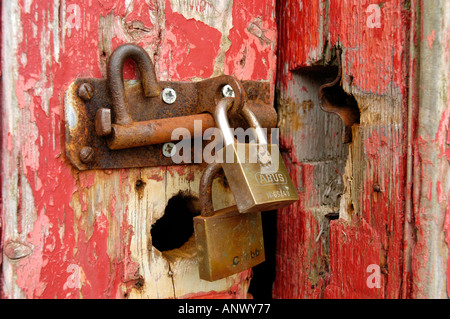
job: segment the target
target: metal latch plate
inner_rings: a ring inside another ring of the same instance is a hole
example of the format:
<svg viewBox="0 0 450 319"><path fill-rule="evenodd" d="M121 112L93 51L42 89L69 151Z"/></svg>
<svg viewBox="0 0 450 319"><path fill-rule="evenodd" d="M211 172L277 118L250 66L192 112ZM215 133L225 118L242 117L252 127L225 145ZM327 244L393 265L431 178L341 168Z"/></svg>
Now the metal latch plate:
<svg viewBox="0 0 450 319"><path fill-rule="evenodd" d="M171 157L164 156L162 150L163 144L145 146L120 150L112 150L108 148L105 138L97 135L95 129L95 116L98 109L102 108L111 109L112 103L106 79L80 78L71 83L65 93L64 100L66 134L65 138L66 156L75 167L80 170L149 167L171 165L175 164ZM133 121L145 121L168 118L174 118L202 113L205 109L204 105L199 105L198 90L198 82L159 82L162 89L169 87L176 91L177 98L174 104L166 104L161 99L155 98L150 100L143 95L141 81L133 80L124 81L126 106ZM270 102L270 82L252 81L241 81L247 94L248 100L247 104L257 117L264 128L274 128L277 124L277 114ZM249 124L239 115L230 118L230 126L247 128ZM92 90L89 95L89 99L79 97L79 87L85 83L89 84ZM191 159L194 159L194 152L199 150L192 149ZM215 104L211 99L209 108L213 108ZM209 141L203 141L203 148Z"/></svg>

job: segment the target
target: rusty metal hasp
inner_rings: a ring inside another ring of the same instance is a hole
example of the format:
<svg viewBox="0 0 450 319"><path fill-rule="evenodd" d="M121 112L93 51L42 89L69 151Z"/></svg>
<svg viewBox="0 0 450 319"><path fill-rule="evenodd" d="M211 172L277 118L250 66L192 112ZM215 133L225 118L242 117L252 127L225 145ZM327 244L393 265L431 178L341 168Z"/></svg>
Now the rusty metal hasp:
<svg viewBox="0 0 450 319"><path fill-rule="evenodd" d="M175 128L186 128L190 133L192 138L201 138L205 130L216 126L213 114L218 101L225 97L234 97L234 102L229 112L230 121L233 126L247 128L248 124L240 114L244 104L251 109L264 128L275 128L277 123L277 114L270 102L270 86L269 82L249 81L238 81L235 77L224 75L197 82L178 82L158 81L154 70L154 66L149 56L143 48L132 44L125 44L118 47L111 56L108 64L107 79L97 79L87 78L74 80L66 91L64 97L66 140L66 155L73 165L80 170L143 167L174 165L173 159L162 151L166 143L173 142L172 133ZM123 80L123 67L127 59L134 60L141 76L141 80ZM201 121L202 127L200 132L194 129L194 121ZM195 157L193 148L191 157Z"/></svg>
<svg viewBox="0 0 450 319"><path fill-rule="evenodd" d="M336 55L338 67L338 73L336 79L329 83L322 85L319 89L319 103L322 110L329 113L333 113L339 116L343 122L344 126L343 143L352 143L352 125L360 123L360 113L357 102L354 97L348 94L341 88L340 83L342 76L341 49L336 49Z"/></svg>

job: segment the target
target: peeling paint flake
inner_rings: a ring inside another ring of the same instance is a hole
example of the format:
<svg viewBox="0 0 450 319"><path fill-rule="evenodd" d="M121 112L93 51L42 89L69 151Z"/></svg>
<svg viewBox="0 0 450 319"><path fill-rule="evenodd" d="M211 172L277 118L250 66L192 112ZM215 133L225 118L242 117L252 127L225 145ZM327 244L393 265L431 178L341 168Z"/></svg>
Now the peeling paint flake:
<svg viewBox="0 0 450 319"><path fill-rule="evenodd" d="M232 12L233 4L233 0L222 0L218 1L204 0L171 0L171 6L173 11L182 14L187 19L193 19L202 22L215 29L221 33L220 50L217 54L215 59L213 76L224 74L224 64L226 53L230 47L231 43L229 38L230 30L233 26L233 17ZM199 78L205 78L205 74L200 74Z"/></svg>
<svg viewBox="0 0 450 319"><path fill-rule="evenodd" d="M428 36L427 37L428 45L431 51L432 49L433 51L433 44L436 38L436 33L434 29L431 34Z"/></svg>
<svg viewBox="0 0 450 319"><path fill-rule="evenodd" d="M160 69L168 68L167 73L172 80L190 80L193 78L209 78L213 75L216 58L220 54L222 34L216 29L194 19L187 19L181 14L171 11L170 7L166 7L166 19L171 22L167 27L166 34L162 48L161 58L165 66L160 64Z"/></svg>
<svg viewBox="0 0 450 319"><path fill-rule="evenodd" d="M232 23L231 10L234 1L224 0L215 1L207 0L170 0L170 4L173 11L182 15L187 19L194 19L202 22L218 30L223 33L227 33L231 27Z"/></svg>

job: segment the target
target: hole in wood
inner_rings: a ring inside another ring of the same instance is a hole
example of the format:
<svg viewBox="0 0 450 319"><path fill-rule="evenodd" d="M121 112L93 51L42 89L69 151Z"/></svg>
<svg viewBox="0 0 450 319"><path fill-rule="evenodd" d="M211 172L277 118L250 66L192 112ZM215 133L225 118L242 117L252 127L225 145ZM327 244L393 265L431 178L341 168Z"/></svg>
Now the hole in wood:
<svg viewBox="0 0 450 319"><path fill-rule="evenodd" d="M152 245L161 252L167 252L182 247L193 238L194 233L193 222L193 217L200 215L200 210L198 204L198 200L196 197L182 193L180 193L170 199L166 207L164 214L151 228Z"/></svg>
<svg viewBox="0 0 450 319"><path fill-rule="evenodd" d="M339 212L331 212L333 213L329 213L324 216L327 218L329 219L327 220L337 220L341 217L340 216Z"/></svg>
<svg viewBox="0 0 450 319"><path fill-rule="evenodd" d="M140 179L138 180L137 180L135 185L136 191L138 195L139 199L142 199L144 195L144 191L146 184L145 182Z"/></svg>
<svg viewBox="0 0 450 319"><path fill-rule="evenodd" d="M356 100L353 95L348 94L344 91L340 85L336 85L331 87L325 88L323 90L323 98L324 102L323 109L324 111L337 114L343 121L345 126L343 139L345 143L352 143L352 124L360 124L360 113L358 105Z"/></svg>
<svg viewBox="0 0 450 319"><path fill-rule="evenodd" d="M253 298L257 300L272 299L272 292L276 274L276 263L277 241L277 211L271 211L262 213L263 233L264 238L265 254L266 260L252 269L253 273L253 277L250 282L248 293L252 295Z"/></svg>

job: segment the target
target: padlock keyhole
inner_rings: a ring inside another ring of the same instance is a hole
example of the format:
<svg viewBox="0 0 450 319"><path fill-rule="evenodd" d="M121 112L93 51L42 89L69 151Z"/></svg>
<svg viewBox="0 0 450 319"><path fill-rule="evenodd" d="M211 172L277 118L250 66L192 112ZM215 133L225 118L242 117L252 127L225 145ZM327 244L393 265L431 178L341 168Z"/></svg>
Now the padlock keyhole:
<svg viewBox="0 0 450 319"><path fill-rule="evenodd" d="M190 195L180 193L169 200L163 216L153 225L151 231L152 245L161 252L165 252L182 247L194 235L193 220L194 217L200 215L200 211L198 207L198 199Z"/></svg>

